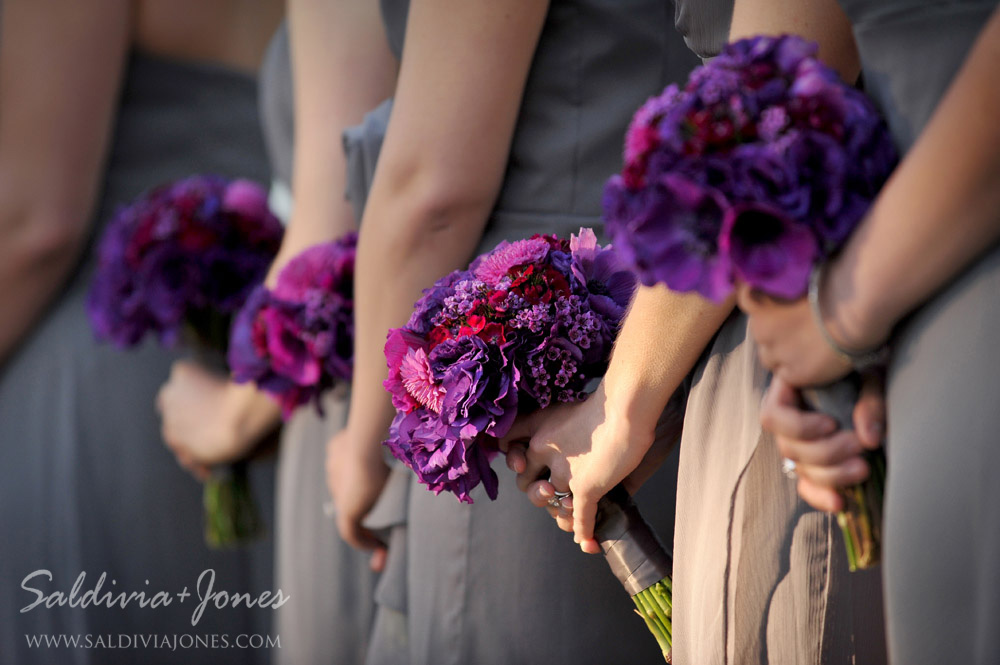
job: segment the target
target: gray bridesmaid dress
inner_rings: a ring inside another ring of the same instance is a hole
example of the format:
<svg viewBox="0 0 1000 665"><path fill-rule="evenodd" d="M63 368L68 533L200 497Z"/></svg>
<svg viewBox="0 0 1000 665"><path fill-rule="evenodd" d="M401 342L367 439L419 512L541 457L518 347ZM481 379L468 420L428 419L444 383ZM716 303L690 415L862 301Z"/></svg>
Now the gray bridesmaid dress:
<svg viewBox="0 0 1000 665"><path fill-rule="evenodd" d="M674 662L680 665L740 664L874 664L886 662L879 570L849 573L842 538L834 517L811 509L797 495L795 484L781 473L781 459L772 438L759 425L759 408L769 377L759 363L744 317L737 311L726 321L693 372L682 436L674 540ZM714 56L728 38L733 0L677 1L678 26L693 49L704 57Z"/></svg>
<svg viewBox="0 0 1000 665"><path fill-rule="evenodd" d="M325 510L330 501L325 472L326 442L346 424L349 395L342 385L323 397L324 413L322 417L310 406L299 408L284 426L280 442L276 506L277 514L276 586L284 591L290 600L276 612L276 632L282 637L282 649L273 653L273 662L280 665L347 665L365 662L374 614L374 593L378 576L369 569L369 554L354 549L341 539L333 519ZM270 45L261 72L261 106L266 141L279 190L286 189L291 180L293 144L293 100L287 24L281 27ZM374 528L385 527L386 503L401 502L390 491L381 499L368 523ZM364 176L364 170L359 174L352 174L351 182Z"/></svg>
<svg viewBox="0 0 1000 665"><path fill-rule="evenodd" d="M995 246L900 326L894 339L888 386L889 427L887 451L890 472L885 505L884 568L889 651L894 663L917 665L935 663L992 664L1000 661L1000 486L992 475L1000 462L997 409L1000 398L1000 355L996 348L996 328L1000 320L1000 251ZM998 7L996 0L975 2L934 2L915 0L841 0L841 4L851 20L862 61L866 89L882 109L901 152L908 150L922 131L982 29ZM961 221L954 221L955 232L961 232Z"/></svg>
<svg viewBox="0 0 1000 665"><path fill-rule="evenodd" d="M0 600L0 663L264 663L270 655L266 649L146 648L29 648L27 635L48 634L111 639L122 645L121 636L224 635L231 641L241 634L269 633L273 609L206 609L196 627L192 623L199 575L208 568L216 571L214 590L255 595L272 588L272 543L268 537L246 549L229 552L208 551L203 541L201 486L177 465L163 443L153 401L172 364L184 352L164 350L151 341L128 353L95 342L85 312L85 300L96 262L92 247L45 315L0 370ZM157 184L196 173L211 172L266 181L268 170L261 141L254 78L216 65L176 62L134 53L128 64L93 228L94 237L115 209ZM27 584L47 594L58 590L68 595L80 572L87 576L76 597L97 586L99 575L107 573L101 591L180 594L185 588L195 596L156 608L40 607L21 613L36 595L21 589L22 580L37 569L50 571L53 579L37 578ZM267 524L272 524L273 465L257 466L252 481Z"/></svg>
<svg viewBox="0 0 1000 665"><path fill-rule="evenodd" d="M601 557L583 555L570 536L558 530L546 512L532 506L515 487L513 476L499 458L494 464L500 478L500 498L492 503L479 488L473 505L460 504L452 495L435 496L416 481L410 483L404 575L395 577L402 589L383 584L383 595L404 603L409 649L397 661L416 665L545 663L549 665L663 662L655 643ZM528 78L502 189L477 253L491 249L503 239L512 240L540 233L567 235L584 226L601 230L600 199L606 177L620 169L622 138L632 114L642 102L670 82L683 79L696 61L672 29L669 5L661 0L555 0L551 5ZM667 545L672 531L674 480L669 464L640 491L637 501ZM406 2L383 0L383 11L398 50Z"/></svg>

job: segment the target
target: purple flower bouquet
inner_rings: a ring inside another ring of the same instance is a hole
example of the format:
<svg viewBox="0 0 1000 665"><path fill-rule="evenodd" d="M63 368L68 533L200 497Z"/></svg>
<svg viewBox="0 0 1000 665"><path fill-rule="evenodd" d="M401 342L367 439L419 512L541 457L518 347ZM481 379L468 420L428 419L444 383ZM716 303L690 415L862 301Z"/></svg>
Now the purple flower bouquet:
<svg viewBox="0 0 1000 665"><path fill-rule="evenodd" d="M280 244L283 232L279 221L268 211L265 191L252 182L198 174L157 188L116 212L104 232L98 251L98 265L87 303L88 316L98 339L109 341L121 348L135 347L147 333L155 333L161 344L174 345L183 337L199 348L225 354L231 317L264 276ZM229 469L219 469L205 485L206 541L213 546L230 545L252 537L260 530L259 518L249 489L246 465L238 462Z"/></svg>
<svg viewBox="0 0 1000 665"><path fill-rule="evenodd" d="M319 396L338 381L351 381L353 360L353 281L357 234L351 233L339 239L309 248L291 260L280 273L273 291L261 285L252 294L236 318L232 331L228 357L236 382L252 381L279 401L286 420L298 406L312 400L320 410Z"/></svg>
<svg viewBox="0 0 1000 665"><path fill-rule="evenodd" d="M837 251L855 228L897 162L897 155L882 119L865 94L841 82L836 73L817 59L817 46L794 36L748 38L728 45L716 59L693 71L685 88L671 86L638 110L626 136L624 170L607 183L604 202L607 231L644 284L663 283L676 291L695 291L716 303L724 300L740 280L773 297L792 300L806 294L811 271ZM874 566L880 559L881 488L884 481L884 455L872 460L872 479L845 492L848 508L839 515L852 569ZM856 389L833 414L843 427L850 427L850 410L856 398ZM844 385L811 391L815 402L843 392Z"/></svg>
<svg viewBox="0 0 1000 665"><path fill-rule="evenodd" d="M472 503L471 491L481 483L491 500L497 497L498 479L489 464L497 452L492 439L506 435L516 417L559 402L584 400L588 383L604 374L616 334L635 287L635 277L612 248L599 246L592 230L584 229L567 241L548 234L501 245L474 260L467 270L453 272L424 293L406 326L390 331L385 348L389 371L385 385L397 410L386 445L433 492L451 491L461 502ZM634 598L665 650L669 651L669 588L670 560L624 492L616 492L603 499L596 533L615 572ZM632 573L644 567L648 580L643 587ZM658 610L646 606L648 595Z"/></svg>

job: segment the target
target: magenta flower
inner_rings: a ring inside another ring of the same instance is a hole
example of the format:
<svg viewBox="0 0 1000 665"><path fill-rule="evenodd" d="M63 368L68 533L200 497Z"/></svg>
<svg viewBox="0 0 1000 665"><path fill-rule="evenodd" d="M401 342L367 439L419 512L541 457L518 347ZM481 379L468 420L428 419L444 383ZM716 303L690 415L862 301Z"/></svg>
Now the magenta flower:
<svg viewBox="0 0 1000 665"><path fill-rule="evenodd" d="M338 240L309 248L291 260L280 273L273 291L262 288L252 297L238 317L232 330L229 359L235 380L242 382L252 381L279 401L286 419L301 404L314 399L318 410L320 395L339 381L349 380L352 374L353 354L353 272L357 236L352 233Z"/></svg>
<svg viewBox="0 0 1000 665"><path fill-rule="evenodd" d="M446 390L436 382L426 352L421 348L408 349L400 364L399 371L401 382L406 391L418 404L427 408L436 413L441 413Z"/></svg>

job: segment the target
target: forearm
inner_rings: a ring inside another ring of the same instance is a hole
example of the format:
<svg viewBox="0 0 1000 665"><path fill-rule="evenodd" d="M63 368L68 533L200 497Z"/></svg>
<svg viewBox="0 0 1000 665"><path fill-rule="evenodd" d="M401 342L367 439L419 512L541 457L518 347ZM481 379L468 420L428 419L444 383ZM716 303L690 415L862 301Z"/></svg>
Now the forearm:
<svg viewBox="0 0 1000 665"><path fill-rule="evenodd" d="M292 0L289 4L289 23L295 106L295 148L292 189L295 201L294 212L269 277L271 282L286 262L306 248L341 236L358 227L352 211L344 196L347 166L342 146L342 133L345 128L361 122L365 113L392 94L398 65L387 44L377 3L366 0L346 0L338 3Z"/></svg>
<svg viewBox="0 0 1000 665"><path fill-rule="evenodd" d="M233 422L234 438L241 454L245 454L254 448L267 434L276 429L281 422L281 411L276 402L270 397L259 391L251 384L235 384L229 383L229 407L235 415Z"/></svg>
<svg viewBox="0 0 1000 665"><path fill-rule="evenodd" d="M28 214L24 215L0 213L3 218L3 241L0 245L0 309L4 314L0 319L0 364L7 357L60 290L79 257L84 243L82 227L69 227L46 221L42 215Z"/></svg>
<svg viewBox="0 0 1000 665"><path fill-rule="evenodd" d="M733 309L732 302L716 305L696 295L676 293L661 286L653 287L640 287L621 328L603 385L608 415L629 423L638 430L653 432L668 402L692 368L714 335Z"/></svg>
<svg viewBox="0 0 1000 665"><path fill-rule="evenodd" d="M365 216L365 229L360 238L356 268L355 368L349 421L356 436L351 440L366 446L377 444L385 438L394 412L388 394L382 386L387 374L384 347L387 331L405 324L423 290L448 273L467 265L482 233L489 207L432 208L414 205L420 194L404 192L384 197L374 191Z"/></svg>
<svg viewBox="0 0 1000 665"><path fill-rule="evenodd" d="M843 80L854 83L860 73L860 64L849 20L835 0L802 0L792 3L782 0L738 0L734 5L729 41L733 41L758 35L770 35L793 34L818 43L820 59L836 70Z"/></svg>
<svg viewBox="0 0 1000 665"><path fill-rule="evenodd" d="M5 0L0 35L0 312L0 359L4 358L51 301L78 260L94 208L113 121L115 104L127 47L129 20L128 4L122 0L96 0L92 3L66 3L55 0Z"/></svg>
<svg viewBox="0 0 1000 665"><path fill-rule="evenodd" d="M846 345L861 348L883 341L895 323L949 282L957 274L996 243L1000 235L1000 86L995 67L1000 60L1000 13L996 11L917 142L895 172L831 272L824 295L824 312L830 319L831 333Z"/></svg>

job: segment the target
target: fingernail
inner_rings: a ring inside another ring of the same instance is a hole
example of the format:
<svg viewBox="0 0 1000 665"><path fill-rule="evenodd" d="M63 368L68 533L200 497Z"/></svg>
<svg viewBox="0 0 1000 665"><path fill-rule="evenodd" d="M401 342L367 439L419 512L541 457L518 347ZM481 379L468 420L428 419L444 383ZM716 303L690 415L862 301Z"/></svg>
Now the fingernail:
<svg viewBox="0 0 1000 665"><path fill-rule="evenodd" d="M828 435L834 433L838 428L837 423L829 418L824 418L823 425L821 429L824 435Z"/></svg>
<svg viewBox="0 0 1000 665"><path fill-rule="evenodd" d="M543 484L539 486L538 492L541 496L546 499L554 497L554 490L548 485Z"/></svg>

